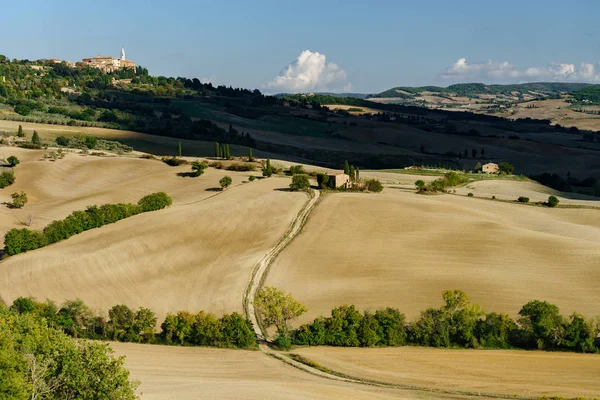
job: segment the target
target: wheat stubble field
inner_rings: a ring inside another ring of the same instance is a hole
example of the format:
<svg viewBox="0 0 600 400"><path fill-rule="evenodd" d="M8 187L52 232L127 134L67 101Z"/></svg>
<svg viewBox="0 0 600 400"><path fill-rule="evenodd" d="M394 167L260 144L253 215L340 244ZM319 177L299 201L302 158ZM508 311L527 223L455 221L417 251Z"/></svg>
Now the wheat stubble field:
<svg viewBox="0 0 600 400"><path fill-rule="evenodd" d="M266 284L282 288L307 305L310 311L299 322L305 322L319 315L328 315L332 307L351 303L362 309L374 309L387 306L397 307L410 318L416 317L424 308L441 305L441 292L446 289L461 289L488 311L504 312L514 316L526 302L536 299L551 301L559 306L566 315L576 310L591 317L599 313L600 291L600 214L597 210L575 209L553 209L504 203L451 195L425 196L399 190L387 189L381 195L337 193L325 197L304 228L303 232L274 262Z"/></svg>
<svg viewBox="0 0 600 400"><path fill-rule="evenodd" d="M0 295L7 304L20 295L60 301L80 297L91 307L103 311L118 303L153 308L160 322L167 312L181 310L222 313L242 310L242 299L254 264L280 240L309 197L304 194L285 191L290 178L273 178L247 182L248 173L209 169L199 178L180 177L177 173L189 171L189 166L170 167L159 161L128 157L94 157L69 152L62 161L43 161L44 151L0 147L0 159L15 153L22 161L16 168L17 183L0 191L0 203L9 201L11 192L26 191L30 201L22 211L0 207L0 235L32 216L34 230L92 204L132 202L149 193L163 190L174 198L171 208L139 215L73 237L65 241L0 261ZM564 315L576 310L592 317L600 312L600 211L588 209L552 209L449 195L421 196L413 192L388 187L380 194L337 193L324 195L300 234L274 261L265 283L290 292L310 309L297 323L305 322L342 304L353 304L364 310L394 305L413 319L425 307L441 305L441 290L459 288L487 310L516 314L524 303L535 298L559 304ZM512 351L423 349L417 348L365 349L299 348L293 351L336 371L365 379L452 392L494 393L504 396L564 395L593 397L599 392L598 355ZM456 399L467 398L458 394L360 385L313 376L259 352L111 343L141 385L142 399L258 398ZM532 199L546 199L549 190L531 182L495 181L474 183L468 190L485 197L492 192L507 199L526 190ZM376 177L391 185L435 178L365 170L365 177ZM213 191L224 174L233 177L233 186L224 192Z"/></svg>
<svg viewBox="0 0 600 400"><path fill-rule="evenodd" d="M74 153L57 162L39 161L37 157L22 156L23 161L16 169L17 181L8 191L25 190L30 196L30 203L22 210L0 209L0 229L2 234L12 227L20 227L19 223L29 212L35 216L32 228L40 229L52 220L66 217L71 212L93 204L112 202L135 202L144 195L163 190L173 196L173 206L161 211L140 215L97 229L86 232L51 246L8 258L0 263L0 292L4 301L9 303L18 296L34 296L40 299L49 298L58 302L79 297L91 307L106 310L113 305L123 303L133 307L145 306L154 309L160 321L168 311L187 310L194 311L205 310L219 314L242 310L242 297L253 267L257 260L277 242L307 199L305 194L275 190L286 187L288 179L273 179L242 183L249 174L211 169L199 178L178 177L177 172L189 170L189 166L172 168L158 161L138 159L83 157ZM212 191L225 174L233 177L233 186L224 192ZM6 201L9 195L3 189L1 201Z"/></svg>

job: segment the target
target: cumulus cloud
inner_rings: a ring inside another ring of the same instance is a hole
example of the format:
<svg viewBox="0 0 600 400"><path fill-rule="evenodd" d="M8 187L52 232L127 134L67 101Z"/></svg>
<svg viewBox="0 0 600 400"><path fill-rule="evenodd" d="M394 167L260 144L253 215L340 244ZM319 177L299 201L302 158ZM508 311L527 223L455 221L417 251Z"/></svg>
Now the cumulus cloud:
<svg viewBox="0 0 600 400"><path fill-rule="evenodd" d="M347 74L340 66L332 62L328 63L325 55L318 52L312 52L309 50L303 50L297 58L283 69L276 78L267 84L266 88L273 91L289 91L294 92L351 90L352 86L347 80Z"/></svg>
<svg viewBox="0 0 600 400"><path fill-rule="evenodd" d="M576 69L575 64L567 63L554 63L545 67L539 67L519 68L508 62L497 62L490 60L484 63L470 63L464 58L460 58L453 65L449 67L441 74L441 79L449 81L491 81L495 82L534 81L546 80L555 81L596 82L600 82L600 63L598 68L590 63L581 63Z"/></svg>

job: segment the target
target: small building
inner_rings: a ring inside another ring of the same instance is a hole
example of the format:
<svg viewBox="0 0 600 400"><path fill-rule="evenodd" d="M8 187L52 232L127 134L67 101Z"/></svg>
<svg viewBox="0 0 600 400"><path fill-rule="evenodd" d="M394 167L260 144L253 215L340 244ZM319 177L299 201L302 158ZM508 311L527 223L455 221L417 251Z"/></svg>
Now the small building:
<svg viewBox="0 0 600 400"><path fill-rule="evenodd" d="M348 188L350 185L350 176L344 173L339 173L337 174L328 174L328 182L329 186L337 188L343 187L344 188Z"/></svg>
<svg viewBox="0 0 600 400"><path fill-rule="evenodd" d="M119 58L114 57L110 56L104 56L98 55L97 57L87 58L82 59L82 63L88 66L100 69L105 73L112 72L122 68L131 68L135 71L136 69L135 62L125 59L125 52L124 47L121 51L121 57Z"/></svg>
<svg viewBox="0 0 600 400"><path fill-rule="evenodd" d="M497 173L499 172L499 168L498 164L492 163L487 163L483 165L482 166L482 172L490 174L493 173Z"/></svg>

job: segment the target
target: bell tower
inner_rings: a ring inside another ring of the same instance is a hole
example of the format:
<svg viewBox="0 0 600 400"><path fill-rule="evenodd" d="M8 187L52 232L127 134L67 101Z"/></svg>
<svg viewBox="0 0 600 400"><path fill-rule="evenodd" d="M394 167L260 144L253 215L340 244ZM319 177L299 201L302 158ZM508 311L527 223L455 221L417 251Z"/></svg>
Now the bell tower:
<svg viewBox="0 0 600 400"><path fill-rule="evenodd" d="M125 53L124 46L121 50L120 57L121 55L120 59L122 60L125 60L126 59L125 57Z"/></svg>

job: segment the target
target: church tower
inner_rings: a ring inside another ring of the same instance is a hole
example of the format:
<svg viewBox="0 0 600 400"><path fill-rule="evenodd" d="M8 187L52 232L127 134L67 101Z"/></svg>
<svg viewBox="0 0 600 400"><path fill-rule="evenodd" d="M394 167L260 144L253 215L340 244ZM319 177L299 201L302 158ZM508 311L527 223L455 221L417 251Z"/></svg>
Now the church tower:
<svg viewBox="0 0 600 400"><path fill-rule="evenodd" d="M120 52L121 56L120 59L123 60L127 59L125 57L125 53L124 46L121 50L121 54Z"/></svg>

